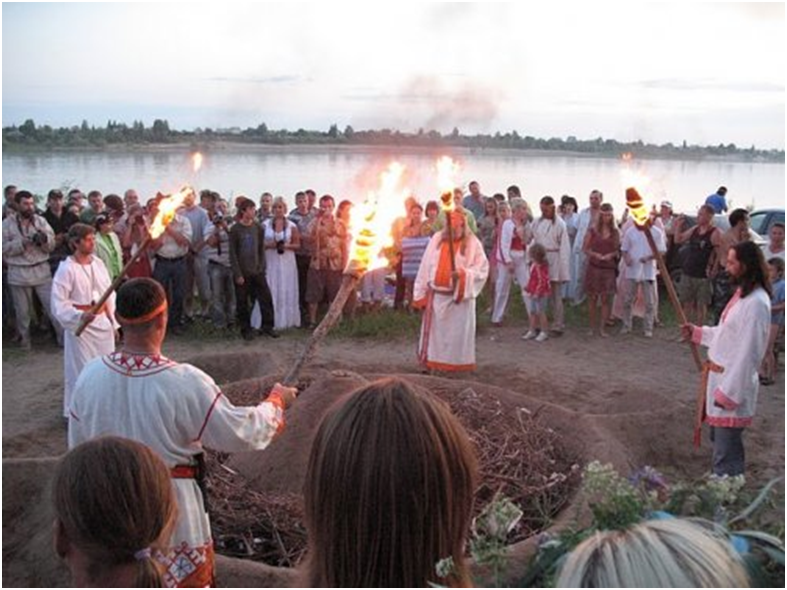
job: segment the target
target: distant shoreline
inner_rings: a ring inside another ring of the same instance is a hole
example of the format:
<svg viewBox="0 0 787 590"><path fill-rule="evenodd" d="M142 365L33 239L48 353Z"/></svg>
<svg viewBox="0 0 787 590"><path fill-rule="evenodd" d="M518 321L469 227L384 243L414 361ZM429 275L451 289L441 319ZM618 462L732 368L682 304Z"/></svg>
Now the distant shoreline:
<svg viewBox="0 0 787 590"><path fill-rule="evenodd" d="M202 151L206 153L213 151L255 153L277 153L342 152L347 153L370 152L385 154L447 154L464 156L485 155L496 157L513 156L526 158L555 157L564 157L594 159L620 159L622 154L603 152L590 152L562 150L444 146L382 145L374 144L323 144L319 143L307 144L290 143L284 144L269 144L223 141L215 141L205 144L191 141L187 142L138 144L111 144L106 146L62 147L5 145L2 152L12 155L47 153L188 153L194 151ZM784 165L784 161L773 161L761 157L745 158L735 155L681 154L672 155L652 154L635 155L634 160L700 161L723 162L735 162Z"/></svg>

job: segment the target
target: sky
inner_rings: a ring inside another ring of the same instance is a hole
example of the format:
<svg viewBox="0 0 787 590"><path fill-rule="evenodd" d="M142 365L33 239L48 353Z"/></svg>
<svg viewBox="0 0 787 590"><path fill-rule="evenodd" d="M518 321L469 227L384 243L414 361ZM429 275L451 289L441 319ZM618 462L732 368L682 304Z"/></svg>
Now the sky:
<svg viewBox="0 0 787 590"><path fill-rule="evenodd" d="M337 4L255 3L2 3L2 120L4 127L32 117L37 124L72 125L86 121L103 126L109 119L126 122L164 118L176 129L247 127L265 123L271 128L327 130L332 123L357 129L376 128L459 130L466 134L516 131L524 136L596 138L715 145L719 143L785 149L785 3L618 3L416 4L394 3Z"/></svg>

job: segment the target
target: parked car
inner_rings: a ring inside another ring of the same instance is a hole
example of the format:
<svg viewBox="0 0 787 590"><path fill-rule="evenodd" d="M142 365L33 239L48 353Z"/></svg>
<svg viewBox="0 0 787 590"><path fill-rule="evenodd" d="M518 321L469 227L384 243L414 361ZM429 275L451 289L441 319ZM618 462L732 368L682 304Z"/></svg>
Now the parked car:
<svg viewBox="0 0 787 590"><path fill-rule="evenodd" d="M750 213L750 223L752 230L762 236L768 236L772 226L776 223L784 224L785 220L785 208L767 208L765 209L756 209Z"/></svg>

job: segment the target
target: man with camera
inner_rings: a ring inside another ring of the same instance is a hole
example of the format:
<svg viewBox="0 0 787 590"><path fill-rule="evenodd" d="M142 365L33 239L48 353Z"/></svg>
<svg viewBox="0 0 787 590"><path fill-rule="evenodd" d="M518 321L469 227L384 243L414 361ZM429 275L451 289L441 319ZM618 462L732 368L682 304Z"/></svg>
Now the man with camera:
<svg viewBox="0 0 787 590"><path fill-rule="evenodd" d="M56 331L58 343L62 343L62 329L51 313L52 276L49 264L49 255L55 247L55 236L52 229L44 218L36 213L34 196L29 192L24 190L16 193L15 200L17 214L4 219L2 227L3 241L3 259L8 268L8 280L15 309L17 329L21 342L22 348L29 350L31 346L30 337L30 312L32 307L34 290Z"/></svg>
<svg viewBox="0 0 787 590"><path fill-rule="evenodd" d="M230 260L229 229L229 219L226 215L226 201L219 201L219 194L211 191L209 195L203 195L202 201L210 206L206 207L210 219L204 228L205 244L204 250L206 254L212 294L212 309L211 314L214 325L219 328L224 328L233 323L235 314L235 293L233 275Z"/></svg>

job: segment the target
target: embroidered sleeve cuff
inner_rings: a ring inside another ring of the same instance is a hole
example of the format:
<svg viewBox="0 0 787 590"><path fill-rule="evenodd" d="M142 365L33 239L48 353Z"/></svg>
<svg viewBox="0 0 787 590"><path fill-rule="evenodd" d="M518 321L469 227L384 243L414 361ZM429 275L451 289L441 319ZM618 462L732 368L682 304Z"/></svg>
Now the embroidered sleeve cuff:
<svg viewBox="0 0 787 590"><path fill-rule="evenodd" d="M726 410L735 410L739 404L725 395L720 388L716 388L713 393L713 395L715 402Z"/></svg>
<svg viewBox="0 0 787 590"><path fill-rule="evenodd" d="M694 326L692 333L691 339L692 343L697 344L701 344L702 340L702 328L697 326Z"/></svg>
<svg viewBox="0 0 787 590"><path fill-rule="evenodd" d="M263 403L267 402L275 407L274 418L278 423L276 430L277 435L281 434L284 430L286 424L284 414L285 404L279 393L274 389L269 395Z"/></svg>

